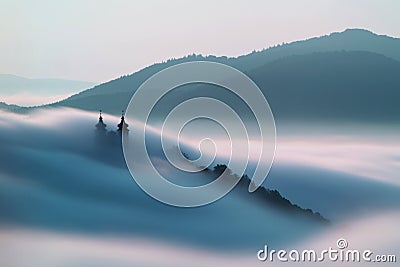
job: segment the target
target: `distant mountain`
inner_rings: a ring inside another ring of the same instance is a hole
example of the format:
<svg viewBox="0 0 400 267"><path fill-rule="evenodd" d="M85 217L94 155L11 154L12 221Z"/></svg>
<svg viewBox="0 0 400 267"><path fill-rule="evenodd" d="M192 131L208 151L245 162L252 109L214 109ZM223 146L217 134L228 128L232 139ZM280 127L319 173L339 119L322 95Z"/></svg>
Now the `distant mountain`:
<svg viewBox="0 0 400 267"><path fill-rule="evenodd" d="M0 102L0 110L4 110L13 112L20 113L26 112L29 108L23 107L17 105L11 104L7 104L3 102Z"/></svg>
<svg viewBox="0 0 400 267"><path fill-rule="evenodd" d="M269 103L276 119L288 120L293 119L297 121L310 119L323 120L377 122L398 121L400 114L400 61L389 58L379 54L359 51L347 52L342 51L338 52L317 53L287 57L265 65L247 73L263 91L268 98Z"/></svg>
<svg viewBox="0 0 400 267"><path fill-rule="evenodd" d="M325 36L312 38L305 40L275 46L258 52L254 52L248 55L241 56L235 59L235 66L240 67L243 69L249 69L256 68L274 60L291 55L301 55L319 52L348 51L364 51L377 53L396 60L400 60L400 39L391 37L384 35L378 35L363 29L348 29L342 32L335 32Z"/></svg>
<svg viewBox="0 0 400 267"><path fill-rule="evenodd" d="M375 34L366 30L350 29L343 32L277 46L235 58L194 55L155 64L130 75L121 77L70 97L52 105L73 107L93 111L101 109L112 114L119 114L127 105L134 92L147 78L161 70L176 64L198 60L218 62L230 65L246 73L257 83L268 98L276 119L325 119L348 120L391 120L398 116L399 112L396 102L399 97L399 91L400 39ZM207 92L223 98L215 89L203 87L191 91L200 95ZM175 100L184 100L186 96L180 95L175 95ZM176 103L164 102L164 110Z"/></svg>
<svg viewBox="0 0 400 267"><path fill-rule="evenodd" d="M285 57L246 72L256 83L267 97L268 101L277 120L328 120L388 121L396 120L400 114L400 106L397 102L400 98L400 62L382 55L368 52L350 52L340 51L336 52L317 53ZM88 96L68 99L57 104L59 105L92 110L102 109L109 113L119 114L122 108L124 110L135 90L125 91L120 90L129 84L127 76L107 84L112 92L112 83L119 87L117 92L106 94L95 94ZM161 114L169 111L179 102L194 96L210 96L224 101L239 110L239 114L246 114L246 109L236 98L226 97L226 93L212 86L192 87L190 92L183 87L164 98L160 104L161 108L157 112Z"/></svg>
<svg viewBox="0 0 400 267"><path fill-rule="evenodd" d="M9 74L0 74L0 101L11 104L26 105L40 105L49 103L51 100L56 101L76 93L94 86L95 84L91 82L69 80L57 79L32 79Z"/></svg>

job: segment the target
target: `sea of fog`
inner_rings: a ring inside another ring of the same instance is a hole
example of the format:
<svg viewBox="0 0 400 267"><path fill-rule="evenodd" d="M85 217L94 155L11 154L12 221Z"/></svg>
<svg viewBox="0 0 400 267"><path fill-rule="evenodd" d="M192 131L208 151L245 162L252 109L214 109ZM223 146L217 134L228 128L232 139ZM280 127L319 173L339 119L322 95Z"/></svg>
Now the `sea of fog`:
<svg viewBox="0 0 400 267"><path fill-rule="evenodd" d="M314 124L277 123L277 145L275 159L270 173L264 183L267 188L276 189L291 202L320 213L332 222L325 226L316 221L275 209L252 198L250 193L235 190L220 200L204 207L188 209L168 206L149 197L137 186L123 162L121 151L96 139L94 126L98 119L98 114L71 109L39 109L27 114L0 113L0 266L241 266L264 265L257 260L256 253L266 244L272 248L324 248L335 245L338 238L346 238L352 248L366 248L383 253L397 253L400 249L400 235L397 229L400 216L400 155L399 128L390 125ZM104 118L108 129L115 130L120 118L105 114ZM161 169L167 165L155 149L154 162ZM205 183L209 178L200 173L192 179ZM197 144L185 142L192 151L195 155ZM132 134L137 122L128 122ZM226 157L224 148L219 156L222 162ZM150 129L157 137L157 127ZM249 172L255 163L251 158ZM188 179L185 174L177 180ZM202 135L211 134L208 129Z"/></svg>

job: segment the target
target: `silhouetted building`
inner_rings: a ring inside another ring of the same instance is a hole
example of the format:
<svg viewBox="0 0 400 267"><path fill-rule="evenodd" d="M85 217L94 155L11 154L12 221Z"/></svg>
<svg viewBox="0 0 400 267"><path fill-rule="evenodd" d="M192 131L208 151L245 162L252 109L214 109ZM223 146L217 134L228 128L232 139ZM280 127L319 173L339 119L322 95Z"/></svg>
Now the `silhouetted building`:
<svg viewBox="0 0 400 267"><path fill-rule="evenodd" d="M125 122L124 111L122 111L121 121L120 122L117 126L118 128L117 132L119 133L123 133L125 134L129 131L128 128L128 124Z"/></svg>
<svg viewBox="0 0 400 267"><path fill-rule="evenodd" d="M123 134L127 134L129 130L128 129L128 125L125 121L124 112L122 112L121 120L119 124L116 126L118 127L116 131L110 130L112 131L108 131L106 128L107 126L104 122L102 114L102 112L100 109L100 113L98 122L95 126L95 140L97 144L101 144L103 148L104 147L119 147L121 144L121 139Z"/></svg>
<svg viewBox="0 0 400 267"><path fill-rule="evenodd" d="M99 118L98 122L95 126L96 128L96 132L101 133L106 133L106 126L108 126L104 123L102 115L102 111L100 110Z"/></svg>

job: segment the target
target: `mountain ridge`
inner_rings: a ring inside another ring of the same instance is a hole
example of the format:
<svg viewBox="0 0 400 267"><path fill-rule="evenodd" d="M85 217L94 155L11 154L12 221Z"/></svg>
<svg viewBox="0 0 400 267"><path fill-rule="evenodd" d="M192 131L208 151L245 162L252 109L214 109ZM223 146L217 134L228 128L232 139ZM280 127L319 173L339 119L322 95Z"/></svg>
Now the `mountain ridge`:
<svg viewBox="0 0 400 267"><path fill-rule="evenodd" d="M395 59L400 61L400 39L383 35L378 35L367 30L361 29L348 29L342 32L334 32L328 35L321 36L293 42L286 44L273 46L259 51L255 51L251 53L237 57L215 56L205 56L192 54L181 58L168 60L164 62L156 63L131 74L123 76L81 92L69 98L75 98L93 94L93 90L97 90L100 93L107 93L106 89L99 89L99 87L107 87L108 90L110 85L121 79L126 79L133 78L138 81L131 84L134 91L143 82L152 75L167 67L177 64L190 61L201 60L217 62L226 64L236 68L242 71L248 71L264 64L286 56L300 54L306 54L316 52L322 52L346 50L355 51L368 51L378 53ZM372 47L376 42L381 43L385 43L385 46L395 47L396 49L389 49L390 53L386 53L386 48L378 49L374 47L367 49L363 40L373 37L376 39L370 41ZM328 41L328 44L334 42L334 47L323 48L319 47ZM348 38L357 34L355 41L349 41ZM387 41L396 43L387 45ZM353 44L350 47L349 43ZM300 51L293 51L295 49Z"/></svg>
<svg viewBox="0 0 400 267"><path fill-rule="evenodd" d="M171 66L181 63L199 60L217 62L226 64L236 68L252 77L255 73L259 73L258 69L265 69L267 65L275 65L279 62L283 62L296 59L296 56L303 56L311 58L316 57L317 53L346 52L364 52L365 57L372 60L370 61L357 57L358 62L364 60L366 66L372 66L378 62L383 62L386 57L400 63L400 39L383 35L378 35L368 30L360 29L346 29L345 31L339 32L334 32L326 35L293 42L286 44L278 45L237 57L231 58L224 56L219 57L213 56L205 56L192 54L181 58L168 60L164 62L159 62L142 69L129 75L125 75L110 81L80 92L65 99L46 106L64 106L77 108L94 111L101 109L106 112L117 115L120 111L126 107L128 101L139 86L152 75L165 68ZM370 76L367 69L363 71L367 80ZM261 82L262 88L265 83L256 79L257 84ZM356 57L356 53L345 54ZM382 77L381 83L385 81L385 77ZM343 62L344 65L352 62ZM304 67L299 65L299 70ZM336 73L339 70L331 70ZM260 88L264 91L269 89ZM340 63L337 68L341 68Z"/></svg>
<svg viewBox="0 0 400 267"><path fill-rule="evenodd" d="M260 88L268 100L276 119L280 120L335 119L333 120L352 119L363 121L371 120L375 121L395 119L400 112L396 106L395 101L400 98L400 79L396 73L400 73L400 61L379 54L362 51L337 51L335 52L321 52L302 55L294 55L286 57L267 63L260 67L245 72ZM101 109L105 112L118 115L127 105L134 92L127 90L131 84L129 80L117 80L111 85L119 86L119 90L115 92L71 98L58 103L52 106L65 106L95 111ZM226 101L224 95L207 86L203 86L196 91L191 91L193 97L206 95ZM182 89L179 94L171 92L171 99L178 102L187 99ZM165 112L176 105L176 102L164 102L162 104ZM232 100L228 100L230 106L240 108L238 103Z"/></svg>

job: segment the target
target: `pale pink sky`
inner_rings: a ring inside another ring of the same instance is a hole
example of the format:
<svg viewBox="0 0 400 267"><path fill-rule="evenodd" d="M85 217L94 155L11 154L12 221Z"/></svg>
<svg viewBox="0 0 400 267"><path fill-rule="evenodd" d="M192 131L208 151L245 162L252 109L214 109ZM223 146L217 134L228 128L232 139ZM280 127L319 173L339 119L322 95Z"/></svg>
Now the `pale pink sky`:
<svg viewBox="0 0 400 267"><path fill-rule="evenodd" d="M400 2L395 0L365 1L354 0L298 1L293 0L271 1L187 1L179 0L163 1L159 0L143 1L80 1L76 0L56 1L0 0L0 73L7 73L36 78L60 78L102 82L136 71L155 62L194 53L235 56L277 44L326 34L348 28L366 28L377 33L400 37L400 20L398 14Z"/></svg>

